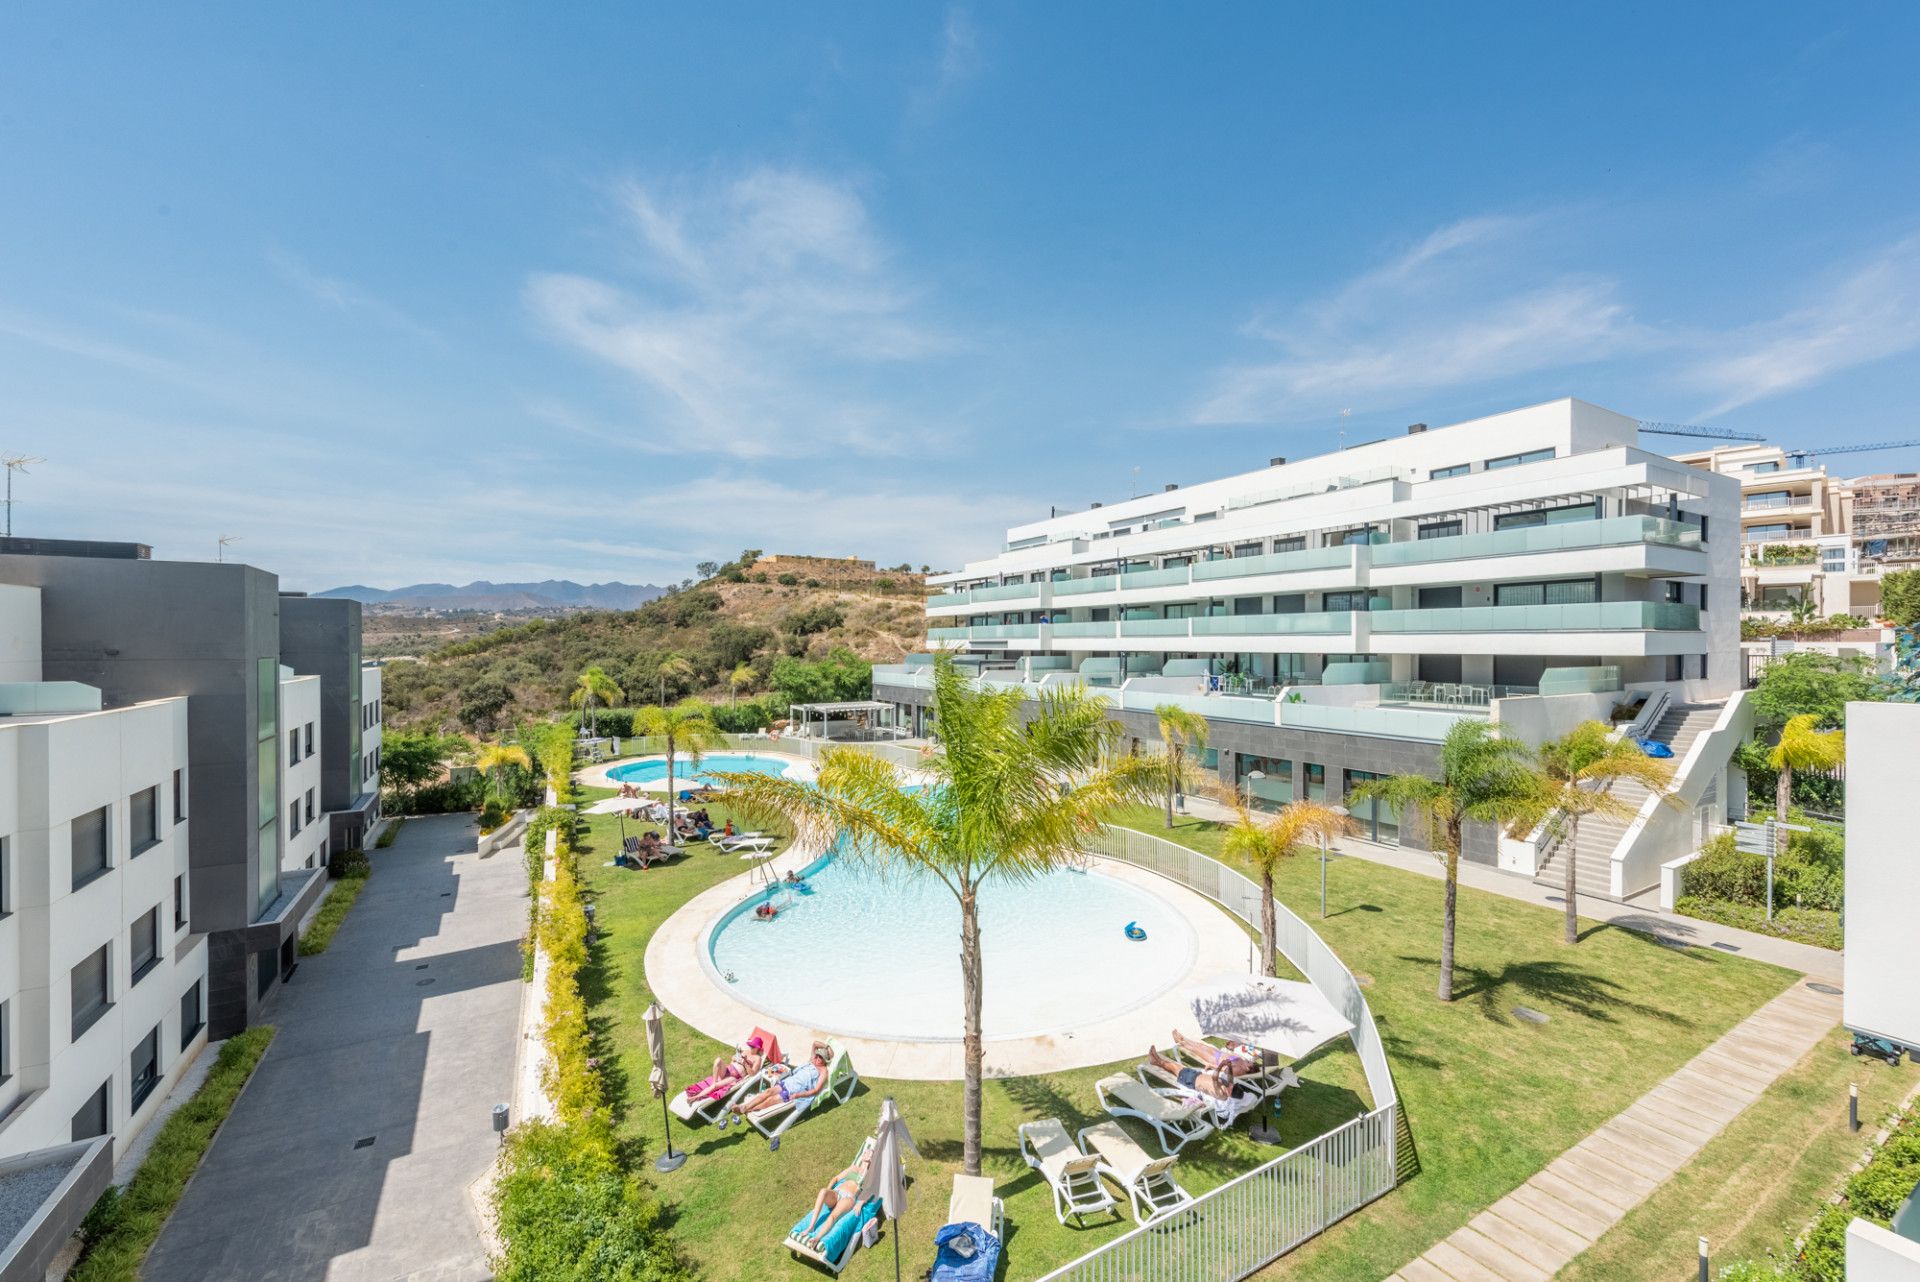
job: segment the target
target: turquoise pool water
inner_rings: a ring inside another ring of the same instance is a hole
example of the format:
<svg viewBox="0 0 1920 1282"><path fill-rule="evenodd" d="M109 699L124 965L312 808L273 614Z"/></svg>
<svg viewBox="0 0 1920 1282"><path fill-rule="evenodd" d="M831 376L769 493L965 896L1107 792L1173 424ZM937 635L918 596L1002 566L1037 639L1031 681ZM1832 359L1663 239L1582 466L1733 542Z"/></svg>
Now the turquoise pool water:
<svg viewBox="0 0 1920 1282"><path fill-rule="evenodd" d="M691 769L685 757L675 757L675 786L712 785L718 783L712 776L712 772L755 773L781 776L792 763L788 760L751 754L723 753L705 755L697 769ZM636 784L664 780L666 773L666 760L661 757L616 766L609 770L609 777L615 781Z"/></svg>
<svg viewBox="0 0 1920 1282"><path fill-rule="evenodd" d="M804 892L773 891L778 914L772 921L758 920L751 910L768 897L764 890L725 914L709 936L710 959L729 993L768 1015L808 1028L876 1038L935 1040L960 1038L962 1015L958 904L946 886L934 878L828 856L809 871ZM988 1037L1031 1036L1063 1031L1108 1018L1151 1000L1188 976L1197 943L1186 917L1144 887L1093 871L1060 870L1030 881L995 881L982 888L980 909L985 983L983 1022ZM1148 932L1146 941L1128 940L1123 929L1135 921Z"/></svg>

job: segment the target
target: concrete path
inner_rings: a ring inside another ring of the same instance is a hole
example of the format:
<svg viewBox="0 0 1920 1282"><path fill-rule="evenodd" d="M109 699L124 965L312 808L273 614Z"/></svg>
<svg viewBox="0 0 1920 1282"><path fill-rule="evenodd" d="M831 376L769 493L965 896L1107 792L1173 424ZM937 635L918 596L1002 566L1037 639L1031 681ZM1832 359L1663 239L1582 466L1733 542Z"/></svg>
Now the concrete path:
<svg viewBox="0 0 1920 1282"><path fill-rule="evenodd" d="M1839 1023L1842 999L1815 991L1803 980L1755 1012L1642 1098L1457 1231L1390 1276L1386 1282L1546 1282L1673 1175Z"/></svg>
<svg viewBox="0 0 1920 1282"><path fill-rule="evenodd" d="M522 991L519 944L527 909L524 863L514 849L481 860L470 815L409 819L391 849L370 851L375 875L325 954L305 959L264 1014L279 1031L141 1271L146 1282L473 1282L490 1277L468 1191L497 1153L489 1109L511 1097Z"/></svg>

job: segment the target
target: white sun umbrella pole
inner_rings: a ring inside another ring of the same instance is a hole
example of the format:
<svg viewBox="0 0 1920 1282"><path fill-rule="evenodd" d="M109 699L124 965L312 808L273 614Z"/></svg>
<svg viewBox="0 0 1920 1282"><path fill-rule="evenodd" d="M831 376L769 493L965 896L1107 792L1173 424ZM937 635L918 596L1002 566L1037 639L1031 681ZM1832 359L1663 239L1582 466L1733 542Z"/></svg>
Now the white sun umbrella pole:
<svg viewBox="0 0 1920 1282"><path fill-rule="evenodd" d="M911 1150L918 1157L917 1147L892 1097L887 1097L883 1102L875 1135L875 1146L869 1170L871 1185L880 1201L883 1213L896 1224L893 1232L896 1280L900 1278L900 1252L898 1222L907 1206L904 1150Z"/></svg>
<svg viewBox="0 0 1920 1282"><path fill-rule="evenodd" d="M663 1132L666 1138L667 1152L655 1162L657 1172L667 1173L677 1170L686 1160L686 1153L675 1153L671 1140L671 1119L667 1103L668 1081L665 1059L664 1013L655 1001L649 1005L643 1016L652 1067L650 1071L650 1087L655 1097L661 1100L663 1112Z"/></svg>

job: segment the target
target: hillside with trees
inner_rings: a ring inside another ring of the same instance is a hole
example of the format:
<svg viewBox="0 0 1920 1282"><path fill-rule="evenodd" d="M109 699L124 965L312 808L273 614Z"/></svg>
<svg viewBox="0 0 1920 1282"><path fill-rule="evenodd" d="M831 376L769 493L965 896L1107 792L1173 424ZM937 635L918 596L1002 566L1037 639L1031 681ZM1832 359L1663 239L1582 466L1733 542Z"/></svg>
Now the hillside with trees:
<svg viewBox="0 0 1920 1282"><path fill-rule="evenodd" d="M788 703L866 696L872 663L895 662L925 644L924 576L904 567L822 579L754 570L759 553L751 550L735 562L702 564L703 578L676 586L636 610L582 612L505 627L385 666L383 696L386 719L391 727L487 735L526 720L541 720L571 709L621 734L632 719L623 709L700 697L712 703L729 728L752 728L784 715ZM593 668L600 674L584 686L581 677Z"/></svg>

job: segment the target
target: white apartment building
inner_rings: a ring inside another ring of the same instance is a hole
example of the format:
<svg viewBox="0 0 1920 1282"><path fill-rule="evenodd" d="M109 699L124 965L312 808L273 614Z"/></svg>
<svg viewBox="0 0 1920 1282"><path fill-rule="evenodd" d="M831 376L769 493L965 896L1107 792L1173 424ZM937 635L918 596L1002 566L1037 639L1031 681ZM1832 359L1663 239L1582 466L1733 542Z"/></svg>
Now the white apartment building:
<svg viewBox="0 0 1920 1282"><path fill-rule="evenodd" d="M100 690L74 682L40 682L40 593L31 587L0 587L0 771L0 1155L15 1155L106 1135L117 1152L139 1131L206 1040L207 940L190 927L188 702L183 696L103 708Z"/></svg>
<svg viewBox="0 0 1920 1282"><path fill-rule="evenodd" d="M1740 484L1741 602L1745 611L1780 618L1807 601L1822 618L1835 614L1875 615L1880 600L1877 577L1859 574L1859 560L1850 529L1851 492L1847 482L1830 479L1825 468L1769 444L1738 444L1675 454L1676 461L1734 478Z"/></svg>
<svg viewBox="0 0 1920 1282"><path fill-rule="evenodd" d="M1535 739L1637 705L1644 733L1692 739L1739 718L1724 702L1738 684L1739 483L1639 448L1636 420L1575 400L1562 400L1429 431L1417 424L1405 436L1079 511L1012 528L999 552L931 580L943 590L928 601L929 641L987 681L1018 682L1036 691L1070 681L1107 688L1115 715L1138 741L1157 737L1153 708L1172 701L1205 713L1213 730L1205 763L1266 805L1298 797L1339 801L1353 785L1383 773L1432 768L1437 743L1458 717L1493 717L1509 732ZM1595 884L1626 895L1657 882L1657 855L1690 839L1651 815L1605 850L1594 836ZM920 733L928 730L926 655L874 671L875 695ZM1693 831L1725 819L1727 741L1719 734L1695 779ZM1469 845L1469 856L1537 876L1553 862L1554 850L1510 852L1487 831ZM1356 816L1372 840L1423 842L1383 810Z"/></svg>
<svg viewBox="0 0 1920 1282"><path fill-rule="evenodd" d="M370 818L378 818L379 772L383 734L382 670L378 663L368 662L359 667L361 720L359 762L359 787L362 795L371 794Z"/></svg>
<svg viewBox="0 0 1920 1282"><path fill-rule="evenodd" d="M281 864L284 873L327 866L329 825L321 800L321 676L313 675L300 676L284 665L279 668L281 732L283 740L280 795L285 811L285 838Z"/></svg>

